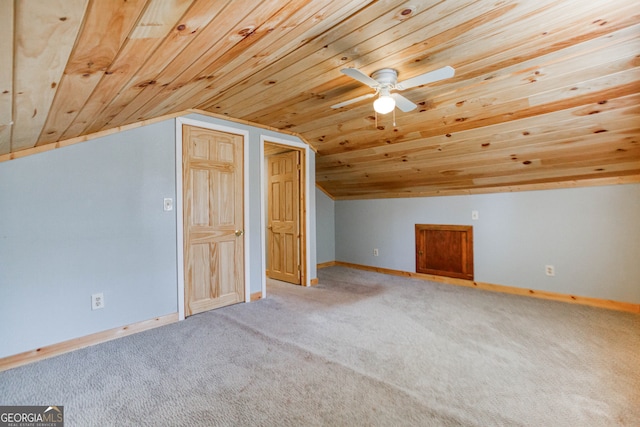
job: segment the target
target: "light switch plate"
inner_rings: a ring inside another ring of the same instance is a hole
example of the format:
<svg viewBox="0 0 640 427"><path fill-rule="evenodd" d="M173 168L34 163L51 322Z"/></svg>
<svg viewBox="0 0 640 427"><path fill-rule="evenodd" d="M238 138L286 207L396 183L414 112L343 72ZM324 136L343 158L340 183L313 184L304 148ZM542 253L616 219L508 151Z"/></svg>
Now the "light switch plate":
<svg viewBox="0 0 640 427"><path fill-rule="evenodd" d="M172 211L173 209L173 199L171 198L164 198L164 211Z"/></svg>
<svg viewBox="0 0 640 427"><path fill-rule="evenodd" d="M479 218L479 212L477 210L473 210L472 213L472 220L478 220Z"/></svg>

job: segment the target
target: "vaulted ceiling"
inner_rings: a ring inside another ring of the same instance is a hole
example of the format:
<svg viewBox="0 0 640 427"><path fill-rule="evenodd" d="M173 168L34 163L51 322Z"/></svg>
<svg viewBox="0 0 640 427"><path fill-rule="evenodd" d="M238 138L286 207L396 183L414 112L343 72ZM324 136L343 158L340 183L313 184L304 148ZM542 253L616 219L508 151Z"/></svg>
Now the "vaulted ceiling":
<svg viewBox="0 0 640 427"><path fill-rule="evenodd" d="M640 8L636 0L426 0L414 1L294 0L290 1L218 0L5 0L0 7L0 161L42 151L91 134L194 109L298 134L316 149L316 181L325 191L337 198L386 197L410 195L458 194L573 185L640 181ZM375 116L370 98L335 110L330 106L373 91L339 71L354 66L368 75L381 68L394 68L402 81L447 65L455 67L455 77L403 91L404 96L419 105L414 111L391 114Z"/></svg>

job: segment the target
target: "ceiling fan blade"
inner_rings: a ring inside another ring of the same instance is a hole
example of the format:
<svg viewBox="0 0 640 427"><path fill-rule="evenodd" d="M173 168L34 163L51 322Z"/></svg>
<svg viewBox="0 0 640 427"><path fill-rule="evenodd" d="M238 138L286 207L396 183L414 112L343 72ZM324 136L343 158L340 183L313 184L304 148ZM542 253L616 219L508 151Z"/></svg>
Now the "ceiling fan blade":
<svg viewBox="0 0 640 427"><path fill-rule="evenodd" d="M445 79L450 78L454 76L455 72L454 68L449 66L445 66L445 67L417 76L396 84L396 90L404 90L430 83Z"/></svg>
<svg viewBox="0 0 640 427"><path fill-rule="evenodd" d="M380 85L378 82L361 71L355 68L345 68L340 71L344 74L369 86L374 88Z"/></svg>
<svg viewBox="0 0 640 427"><path fill-rule="evenodd" d="M396 106L402 111L404 112L408 112L413 110L418 107L417 106L417 105L405 97L397 93L392 93L391 96L396 102Z"/></svg>
<svg viewBox="0 0 640 427"><path fill-rule="evenodd" d="M372 93L361 96L342 102L331 106L331 108L336 109L358 102L362 100L370 98L376 95L376 93Z"/></svg>

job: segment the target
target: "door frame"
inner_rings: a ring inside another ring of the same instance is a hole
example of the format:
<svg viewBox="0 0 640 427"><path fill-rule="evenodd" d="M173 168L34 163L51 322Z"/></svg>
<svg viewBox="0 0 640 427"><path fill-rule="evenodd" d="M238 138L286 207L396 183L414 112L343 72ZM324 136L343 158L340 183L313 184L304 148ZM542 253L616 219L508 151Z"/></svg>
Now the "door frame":
<svg viewBox="0 0 640 427"><path fill-rule="evenodd" d="M250 301L250 290L248 284L251 263L250 252L249 208L249 167L249 132L232 127L181 117L175 118L176 132L175 151L176 157L176 201L175 205L176 213L177 276L178 316L179 320L185 320L184 269L184 230L182 162L183 138L182 126L187 125L243 136L243 207L244 251L244 302Z"/></svg>
<svg viewBox="0 0 640 427"><path fill-rule="evenodd" d="M301 189L304 193L304 199L301 205L301 213L300 220L303 224L300 244L301 248L302 278L301 285L306 286L311 286L311 280L310 273L311 269L310 222L310 199L311 195L316 193L311 193L309 176L310 166L310 146L304 143L288 140L268 135L260 134L260 174L262 183L261 188L260 215L260 231L261 247L263 248L261 261L262 275L262 298L266 298L266 283L267 279L266 272L266 209L265 205L266 201L265 180L265 144L270 143L291 147L302 152L304 159L302 165L301 178L302 182Z"/></svg>

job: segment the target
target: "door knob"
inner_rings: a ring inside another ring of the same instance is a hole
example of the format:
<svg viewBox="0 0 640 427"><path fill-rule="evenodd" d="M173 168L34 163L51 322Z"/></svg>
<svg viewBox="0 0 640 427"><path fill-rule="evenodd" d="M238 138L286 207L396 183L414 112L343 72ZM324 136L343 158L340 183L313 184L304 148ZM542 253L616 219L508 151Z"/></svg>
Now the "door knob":
<svg viewBox="0 0 640 427"><path fill-rule="evenodd" d="M236 236L240 236L244 234L244 231L242 230L235 230L235 234Z"/></svg>

